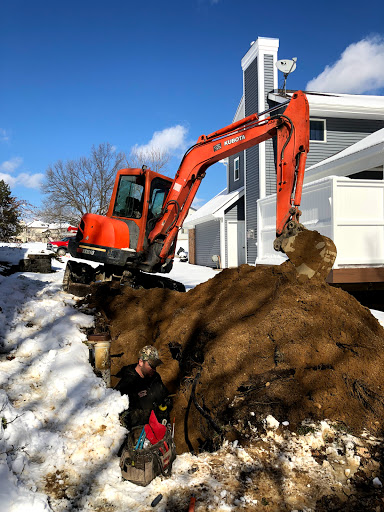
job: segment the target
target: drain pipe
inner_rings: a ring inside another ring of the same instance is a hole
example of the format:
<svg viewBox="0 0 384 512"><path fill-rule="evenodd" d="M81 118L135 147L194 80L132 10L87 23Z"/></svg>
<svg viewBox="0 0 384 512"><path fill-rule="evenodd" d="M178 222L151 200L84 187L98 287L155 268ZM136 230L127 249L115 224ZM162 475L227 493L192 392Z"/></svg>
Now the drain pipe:
<svg viewBox="0 0 384 512"><path fill-rule="evenodd" d="M107 387L111 387L111 371L110 348L111 342L109 333L102 333L100 334L96 334L88 335L87 337L90 350L90 363L94 366L95 372L98 375L103 379Z"/></svg>

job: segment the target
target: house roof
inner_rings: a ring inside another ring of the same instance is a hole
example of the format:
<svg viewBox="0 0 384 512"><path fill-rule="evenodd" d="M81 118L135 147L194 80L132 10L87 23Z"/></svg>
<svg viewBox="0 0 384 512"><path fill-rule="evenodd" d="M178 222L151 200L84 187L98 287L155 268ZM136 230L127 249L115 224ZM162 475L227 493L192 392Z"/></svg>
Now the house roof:
<svg viewBox="0 0 384 512"><path fill-rule="evenodd" d="M37 220L35 220L27 224L27 227L30 228L50 229L54 230L55 229L67 229L70 225L71 224L65 223L60 223L62 224L54 223L47 223Z"/></svg>
<svg viewBox="0 0 384 512"><path fill-rule="evenodd" d="M342 176L348 175L365 170L374 168L383 165L384 159L384 128L371 134L352 145L330 157L307 168L305 172L305 183L308 183L331 174Z"/></svg>
<svg viewBox="0 0 384 512"><path fill-rule="evenodd" d="M58 229L67 229L70 225L71 224L65 223L60 223L62 224L56 223L51 223L53 224L49 224L49 229L53 229L51 230Z"/></svg>
<svg viewBox="0 0 384 512"><path fill-rule="evenodd" d="M27 224L27 227L34 228L48 228L49 226L49 224L47 223L42 222L42 221L35 220Z"/></svg>
<svg viewBox="0 0 384 512"><path fill-rule="evenodd" d="M356 118L365 119L384 119L384 96L362 95L356 95L336 93L324 93L304 91L307 97L309 103L311 116ZM295 91L287 91L286 96L277 91L273 91L268 94L268 98L277 103L281 103L290 98Z"/></svg>
<svg viewBox="0 0 384 512"><path fill-rule="evenodd" d="M277 38L263 37L259 36L256 41L252 42L249 49L242 59L241 64L243 71L245 71L258 55L265 53L277 53L279 46L279 39Z"/></svg>
<svg viewBox="0 0 384 512"><path fill-rule="evenodd" d="M236 122L244 118L245 116L245 106L244 95L243 95L240 101L238 106L234 117L232 123Z"/></svg>
<svg viewBox="0 0 384 512"><path fill-rule="evenodd" d="M224 216L224 211L244 195L244 187L242 187L237 190L229 193L227 193L227 189L223 190L195 212L190 218L184 222L184 227L191 228L198 224L213 220L217 220Z"/></svg>

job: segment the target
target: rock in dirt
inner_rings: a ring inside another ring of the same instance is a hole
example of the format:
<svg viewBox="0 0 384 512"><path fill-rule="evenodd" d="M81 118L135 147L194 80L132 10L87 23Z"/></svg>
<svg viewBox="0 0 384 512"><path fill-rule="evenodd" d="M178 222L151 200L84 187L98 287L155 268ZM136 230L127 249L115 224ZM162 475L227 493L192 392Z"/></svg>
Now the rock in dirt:
<svg viewBox="0 0 384 512"><path fill-rule="evenodd" d="M125 287L108 295L106 286L95 287L91 304L107 318L112 337L112 376L124 365L136 362L139 350L148 343L156 346L164 363L159 372L170 391L175 394L172 416L176 417L175 441L179 453L192 449L215 447L215 440L221 440L223 435L230 439L246 440L249 430L257 427L257 423L269 414L281 421L289 421L290 428L295 428L305 419L321 420L326 419L342 422L353 431L360 432L365 428L377 433L381 431L384 414L384 393L382 375L384 364L384 330L370 312L347 293L318 280L311 280L300 284L291 263L286 262L280 266L258 267L243 265L234 269L225 269L214 278L184 294L164 289L140 290Z"/></svg>

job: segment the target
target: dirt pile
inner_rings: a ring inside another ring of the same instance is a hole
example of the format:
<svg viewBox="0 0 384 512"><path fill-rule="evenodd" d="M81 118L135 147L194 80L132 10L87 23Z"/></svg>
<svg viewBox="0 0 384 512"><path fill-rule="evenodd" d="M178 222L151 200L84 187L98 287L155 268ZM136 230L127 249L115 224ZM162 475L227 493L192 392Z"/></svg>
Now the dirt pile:
<svg viewBox="0 0 384 512"><path fill-rule="evenodd" d="M365 428L377 433L381 431L384 411L382 371L384 364L384 330L370 312L349 295L322 282L312 280L300 285L288 261L279 267L253 267L245 265L235 269L225 269L214 278L185 294L162 289L138 290L126 287L111 293L103 284L95 289L90 305L97 308L108 325L112 336L112 375L123 366L137 361L137 354L143 345L152 344L157 347L165 364L158 369L163 381L175 396L172 416L176 417L176 444L180 453L189 449L208 448L223 437L244 440L260 420L270 414L294 428L304 419L327 419L342 422L357 433Z"/></svg>

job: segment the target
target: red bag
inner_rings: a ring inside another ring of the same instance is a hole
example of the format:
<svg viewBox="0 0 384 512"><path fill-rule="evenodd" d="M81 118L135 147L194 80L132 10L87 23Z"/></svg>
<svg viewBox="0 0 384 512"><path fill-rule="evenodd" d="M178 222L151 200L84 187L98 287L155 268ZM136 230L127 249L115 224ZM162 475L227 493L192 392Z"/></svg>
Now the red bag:
<svg viewBox="0 0 384 512"><path fill-rule="evenodd" d="M149 423L144 426L146 437L152 444L156 444L164 438L166 431L166 426L160 423L159 423L153 410L152 409L149 420Z"/></svg>

